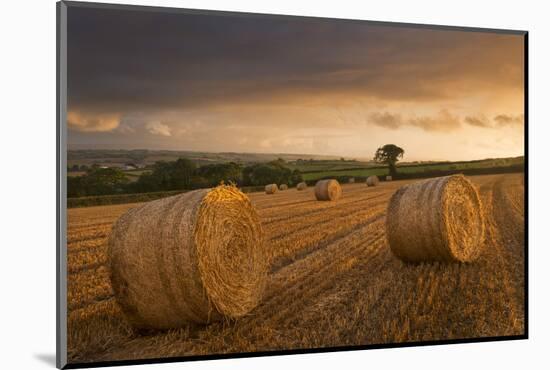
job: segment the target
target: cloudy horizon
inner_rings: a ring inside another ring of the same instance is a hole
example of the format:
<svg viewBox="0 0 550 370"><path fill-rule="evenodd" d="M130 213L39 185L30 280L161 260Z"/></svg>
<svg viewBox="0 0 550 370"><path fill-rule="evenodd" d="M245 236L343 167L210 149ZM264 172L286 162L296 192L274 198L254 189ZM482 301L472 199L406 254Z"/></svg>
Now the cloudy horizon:
<svg viewBox="0 0 550 370"><path fill-rule="evenodd" d="M68 15L68 120L70 148L191 150L196 151L317 154L370 159L377 148L390 142L405 148L405 160L463 160L524 155L524 41L522 35L389 26L360 22L348 22L290 17L264 17L159 13L70 7Z"/></svg>

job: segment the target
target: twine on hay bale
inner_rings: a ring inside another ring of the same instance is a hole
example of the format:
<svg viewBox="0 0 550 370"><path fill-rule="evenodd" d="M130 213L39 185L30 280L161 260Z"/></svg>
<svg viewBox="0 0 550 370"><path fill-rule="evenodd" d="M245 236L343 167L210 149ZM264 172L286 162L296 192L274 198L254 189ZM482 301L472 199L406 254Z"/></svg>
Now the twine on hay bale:
<svg viewBox="0 0 550 370"><path fill-rule="evenodd" d="M299 183L298 183L296 187L298 191L299 190L303 190L307 188L307 183L305 182L301 182Z"/></svg>
<svg viewBox="0 0 550 370"><path fill-rule="evenodd" d="M279 190L284 191L282 190L286 190L288 189L288 185L284 184L282 184L279 186Z"/></svg>
<svg viewBox="0 0 550 370"><path fill-rule="evenodd" d="M268 194L273 194L277 192L278 190L278 186L275 184L269 184L265 186L265 193Z"/></svg>
<svg viewBox="0 0 550 370"><path fill-rule="evenodd" d="M387 180L385 181L392 181L392 179L393 181L392 176L388 175L388 177L387 175L385 179Z"/></svg>
<svg viewBox="0 0 550 370"><path fill-rule="evenodd" d="M225 318L238 318L250 312L260 301L267 276L267 256L263 244L263 235L259 218L248 197L235 187L223 185L210 190L204 189L150 202L130 210L116 221L109 242L109 253L111 269L111 279L116 298L130 323L137 328L152 329L179 328L189 322L207 323Z"/></svg>
<svg viewBox="0 0 550 370"><path fill-rule="evenodd" d="M393 254L404 261L417 262L423 261L468 262L475 260L480 254L484 239L484 217L478 192L471 182L462 175L453 175L416 182L402 187L393 194L387 209L386 228L387 239Z"/></svg>
<svg viewBox="0 0 550 370"><path fill-rule="evenodd" d="M367 186L377 186L379 182L379 180L378 176L372 175L373 176L369 176L366 181Z"/></svg>
<svg viewBox="0 0 550 370"><path fill-rule="evenodd" d="M315 188L315 195L317 200L328 201L334 201L339 199L342 195L342 190L340 185L337 180L333 179L329 179L325 180L321 180L316 183Z"/></svg>

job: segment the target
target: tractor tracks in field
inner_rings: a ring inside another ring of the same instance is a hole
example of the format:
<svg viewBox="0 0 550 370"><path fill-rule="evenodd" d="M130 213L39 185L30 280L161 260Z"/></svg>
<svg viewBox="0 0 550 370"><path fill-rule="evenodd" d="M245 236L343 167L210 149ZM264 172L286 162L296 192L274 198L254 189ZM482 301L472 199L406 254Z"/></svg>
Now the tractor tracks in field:
<svg viewBox="0 0 550 370"><path fill-rule="evenodd" d="M497 270L503 278L500 281L503 287L504 297L508 302L509 314L512 324L512 328L514 332L521 332L523 328L524 318L524 309L523 305L524 291L524 242L523 219L518 218L513 212L510 207L509 201L505 193L505 183L507 180L504 176L494 183L492 195L491 210L488 218L490 242L495 250L495 261L499 268Z"/></svg>
<svg viewBox="0 0 550 370"><path fill-rule="evenodd" d="M308 217L325 214L334 210L339 210L341 211L346 210L350 211L345 207L351 204L355 206L364 204L387 195L389 200L389 195L385 194L378 194L376 195L371 195L367 197L363 197L335 203L331 202L321 203L317 202L310 208L305 208L301 207L296 209L296 212L291 212L295 210L285 210L282 215L271 217L262 212L259 212L263 222L269 227L269 225L291 220L300 220L301 217Z"/></svg>
<svg viewBox="0 0 550 370"><path fill-rule="evenodd" d="M337 232L317 243L309 245L300 249L295 253L293 255L280 257L271 262L271 273L274 274L281 270L282 268L305 258L315 252L326 248L341 239L347 235L352 235L361 231L366 226L375 223L386 216L382 210L380 212L368 218L365 222L357 224L348 229Z"/></svg>
<svg viewBox="0 0 550 370"><path fill-rule="evenodd" d="M369 226L376 226L372 223L364 225L355 231L328 244L322 249L318 249L308 254L298 261L280 268L271 278L271 288L262 305L252 314L263 322L276 322L284 318L301 312L300 307L307 305L310 300L317 299L337 283L336 277L344 273L345 269L340 268L352 257L359 259L366 259L373 258L383 248L385 241L383 231L373 232L366 236Z"/></svg>
<svg viewBox="0 0 550 370"><path fill-rule="evenodd" d="M506 247L521 247L523 250L524 236L524 218L521 211L518 209L519 205L512 201L510 191L511 186L506 186L506 182L512 181L504 176L494 183L492 202L499 211L494 213L494 218L495 222L498 226L498 230L502 240L506 242ZM515 191L519 191L520 189L516 187Z"/></svg>
<svg viewBox="0 0 550 370"><path fill-rule="evenodd" d="M271 242L278 239L284 239L290 237L294 234L310 229L321 228L325 228L336 222L339 222L344 219L350 219L355 217L359 214L363 213L369 210L376 209L382 205L385 205L386 201L381 201L368 205L368 208L364 206L366 201L358 201L356 203L357 209L351 211L345 208L331 208L329 212L325 211L314 211L305 215L298 215L295 217L288 217L291 221L290 223L284 222L277 222L272 225L268 225L267 230L283 230L277 233L270 233L268 239ZM305 216L310 216L304 221L308 222L295 222Z"/></svg>
<svg viewBox="0 0 550 370"><path fill-rule="evenodd" d="M287 235L281 238L270 241L267 248L270 254L270 259L273 263L280 258L293 256L300 250L313 246L337 235L345 236L351 229L360 224L368 224L370 217L383 214L385 209L385 205L378 208L372 208L364 209L354 212L352 216L348 215L337 218L332 218L332 222L321 223L297 232L291 232ZM331 218L327 215L330 220Z"/></svg>

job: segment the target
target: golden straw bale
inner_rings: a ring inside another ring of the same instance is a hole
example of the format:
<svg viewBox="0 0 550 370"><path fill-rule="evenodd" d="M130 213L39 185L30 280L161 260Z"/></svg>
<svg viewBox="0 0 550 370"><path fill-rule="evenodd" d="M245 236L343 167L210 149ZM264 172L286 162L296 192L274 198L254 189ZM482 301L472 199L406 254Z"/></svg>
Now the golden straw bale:
<svg viewBox="0 0 550 370"><path fill-rule="evenodd" d="M119 218L115 224L109 241L109 252L112 284L117 300L130 323L137 328L162 329L183 327L188 322L207 323L224 318L238 318L250 312L260 301L267 277L267 256L263 244L263 236L260 220L248 197L233 186L222 185L210 190L202 189L150 202L130 210Z"/></svg>
<svg viewBox="0 0 550 370"><path fill-rule="evenodd" d="M268 194L273 194L277 192L278 190L278 186L275 184L269 184L265 186L265 193Z"/></svg>
<svg viewBox="0 0 550 370"><path fill-rule="evenodd" d="M284 184L282 184L279 186L279 190L284 191L282 190L286 190L288 189L288 185Z"/></svg>
<svg viewBox="0 0 550 370"><path fill-rule="evenodd" d="M416 182L402 187L393 194L387 209L386 228L387 239L393 254L405 261L417 262L424 261L467 262L475 260L479 255L482 249L484 238L484 219L478 192L471 182L462 175L453 175Z"/></svg>
<svg viewBox="0 0 550 370"><path fill-rule="evenodd" d="M315 188L315 195L317 200L321 200L326 201L324 200L333 201L338 200L342 195L342 190L340 185L337 180L333 179L329 179L325 180L320 180L316 183Z"/></svg>
<svg viewBox="0 0 550 370"><path fill-rule="evenodd" d="M299 190L303 190L307 188L307 183L305 182L301 182L299 183L298 183L296 187L298 191Z"/></svg>
<svg viewBox="0 0 550 370"><path fill-rule="evenodd" d="M367 186L377 186L379 182L379 180L378 176L372 175L373 176L369 176L366 181Z"/></svg>

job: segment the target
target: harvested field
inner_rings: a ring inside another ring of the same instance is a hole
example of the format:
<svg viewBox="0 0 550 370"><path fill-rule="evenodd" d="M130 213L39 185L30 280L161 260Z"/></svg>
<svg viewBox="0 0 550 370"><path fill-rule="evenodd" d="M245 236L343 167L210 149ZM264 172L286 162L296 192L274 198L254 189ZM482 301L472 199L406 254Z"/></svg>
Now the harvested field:
<svg viewBox="0 0 550 370"><path fill-rule="evenodd" d="M237 320L217 322L207 326L191 324L181 329L137 333L130 328L113 297L106 267L107 239L114 221L134 204L69 209L68 214L68 354L70 363L226 353L326 347L512 335L524 334L524 203L522 174L507 174L469 177L479 191L485 214L485 245L478 260L470 264L421 263L407 265L393 256L386 242L384 226L387 204L394 191L410 181L384 182L375 187L366 187L364 183L342 185L343 197L336 202L316 202L313 186L302 191L288 191L267 195L263 192L249 194L260 215L269 252L270 271L263 301L248 315Z"/></svg>

